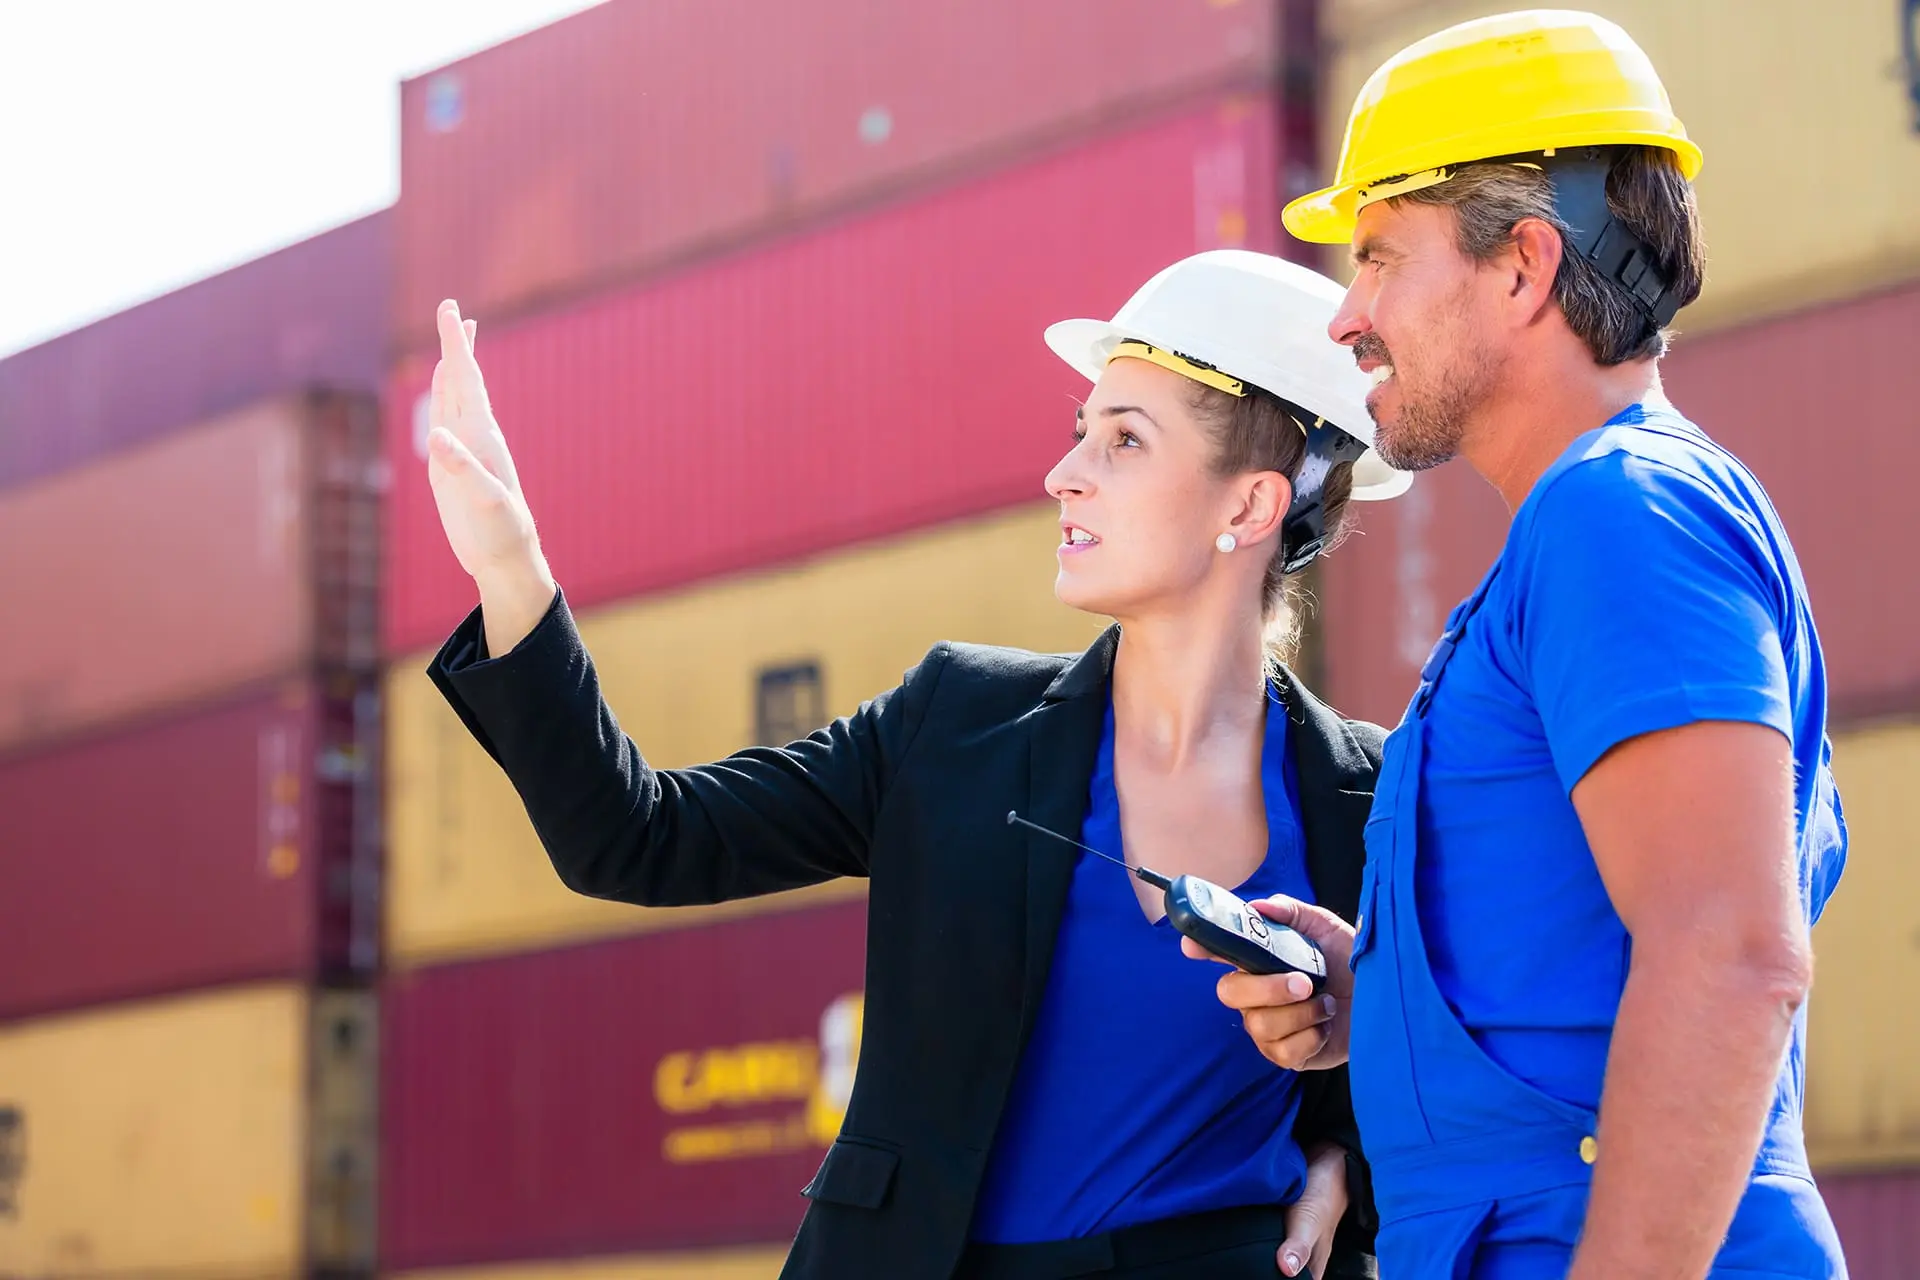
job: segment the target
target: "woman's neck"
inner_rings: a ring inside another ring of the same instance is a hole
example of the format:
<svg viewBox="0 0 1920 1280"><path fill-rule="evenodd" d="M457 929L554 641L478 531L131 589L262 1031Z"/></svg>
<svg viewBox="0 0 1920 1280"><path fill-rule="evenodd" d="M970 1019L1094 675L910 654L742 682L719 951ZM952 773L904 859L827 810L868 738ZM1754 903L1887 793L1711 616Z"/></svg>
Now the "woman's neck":
<svg viewBox="0 0 1920 1280"><path fill-rule="evenodd" d="M1113 699L1117 730L1147 749L1164 767L1177 768L1225 741L1242 742L1249 730L1257 735L1264 725L1265 649L1258 615L1222 624L1217 618L1169 617L1124 620L1113 672Z"/></svg>

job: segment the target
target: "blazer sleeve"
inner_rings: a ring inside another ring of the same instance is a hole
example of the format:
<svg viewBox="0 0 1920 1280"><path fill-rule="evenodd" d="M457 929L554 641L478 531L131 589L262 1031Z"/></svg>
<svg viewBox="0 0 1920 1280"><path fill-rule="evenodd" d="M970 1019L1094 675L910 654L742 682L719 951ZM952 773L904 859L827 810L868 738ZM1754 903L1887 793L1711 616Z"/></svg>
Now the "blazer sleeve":
<svg viewBox="0 0 1920 1280"><path fill-rule="evenodd" d="M1378 1222L1371 1181L1352 1104L1349 1070L1345 1064L1335 1069L1300 1073L1302 1098L1294 1133L1303 1150L1325 1141L1345 1149L1349 1210L1337 1229L1325 1280L1374 1280L1379 1275L1373 1249ZM1348 721L1347 726L1376 776L1387 731L1368 722ZM1343 878L1350 874L1351 881L1338 896L1345 902L1357 902L1364 865L1364 821L1350 833L1354 856L1342 868Z"/></svg>
<svg viewBox="0 0 1920 1280"><path fill-rule="evenodd" d="M895 688L799 742L780 748L752 747L709 765L661 771L650 767L603 699L596 673L561 592L540 622L507 656L487 657L480 610L474 611L434 657L427 673L468 729L512 781L562 883L583 895L650 906L706 904L778 892L839 877L868 875L872 830L889 784L919 731L948 656L943 642Z"/></svg>

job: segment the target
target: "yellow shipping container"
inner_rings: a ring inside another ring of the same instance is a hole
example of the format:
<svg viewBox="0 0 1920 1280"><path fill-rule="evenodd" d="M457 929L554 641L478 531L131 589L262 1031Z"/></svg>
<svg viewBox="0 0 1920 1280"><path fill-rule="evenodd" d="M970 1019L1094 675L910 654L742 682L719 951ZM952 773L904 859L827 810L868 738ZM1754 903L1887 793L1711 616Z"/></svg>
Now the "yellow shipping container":
<svg viewBox="0 0 1920 1280"><path fill-rule="evenodd" d="M1920 144L1902 70L1902 12L1894 0L1687 0L1591 0L1579 5L1621 24L1652 58L1684 123L1706 154L1698 189L1709 254L1708 280L1702 299L1678 318L1682 330L1702 331L1840 297L1920 274ZM1331 171L1354 97L1373 69L1406 44L1455 23L1502 10L1501 6L1460 0L1332 0L1322 11L1327 52L1322 167Z"/></svg>
<svg viewBox="0 0 1920 1280"><path fill-rule="evenodd" d="M1845 876L1815 933L1816 977L1810 1008L1807 1123L1810 1155L1823 1168L1911 1164L1920 1159L1920 870L1920 722L1889 724L1835 735L1835 770L1851 842Z"/></svg>
<svg viewBox="0 0 1920 1280"><path fill-rule="evenodd" d="M394 1280L775 1280L786 1260L786 1245L748 1248L512 1264L470 1268L438 1269L399 1273Z"/></svg>
<svg viewBox="0 0 1920 1280"><path fill-rule="evenodd" d="M1053 596L1058 507L1048 502L825 556L808 563L600 609L578 619L608 699L623 727L656 766L678 766L713 760L757 741L790 741L890 687L940 638L1013 645L1044 651L1077 651L1097 636L1105 621L1064 607ZM667 928L864 893L864 881L844 881L747 903L659 912L572 895L558 882L509 782L471 738L424 675L430 653L402 661L388 676L388 960L402 966L663 927Z"/></svg>
<svg viewBox="0 0 1920 1280"><path fill-rule="evenodd" d="M0 1276L37 1278L149 1276L170 1272L202 1279L297 1275L309 1266L368 1268L373 1260L375 1017L370 994L320 993L275 983L36 1020L0 1030L0 1105L10 1131L0 1196L13 1210L0 1218Z"/></svg>

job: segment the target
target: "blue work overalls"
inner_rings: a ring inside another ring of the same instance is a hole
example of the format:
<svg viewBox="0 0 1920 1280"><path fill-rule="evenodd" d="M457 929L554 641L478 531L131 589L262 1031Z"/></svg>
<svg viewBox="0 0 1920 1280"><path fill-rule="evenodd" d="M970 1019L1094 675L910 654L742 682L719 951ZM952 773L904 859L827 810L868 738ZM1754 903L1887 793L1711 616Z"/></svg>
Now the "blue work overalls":
<svg viewBox="0 0 1920 1280"><path fill-rule="evenodd" d="M1445 1001L1432 972L1415 899L1419 804L1429 714L1449 662L1500 570L1497 563L1473 595L1456 608L1422 671L1420 685L1400 726L1387 739L1374 809L1365 834L1368 854L1353 961L1356 978L1350 1061L1354 1100L1381 1220L1378 1248L1382 1280L1463 1280L1474 1273L1474 1255L1500 1202L1545 1195L1558 1219L1579 1228L1598 1151L1595 1113L1547 1094L1508 1071L1481 1048ZM1829 1220L1811 1181L1801 1134L1804 1009L1779 1082L1764 1141L1730 1240L1711 1273L1717 1278L1844 1276ZM1802 887L1809 889L1806 846L1802 845Z"/></svg>

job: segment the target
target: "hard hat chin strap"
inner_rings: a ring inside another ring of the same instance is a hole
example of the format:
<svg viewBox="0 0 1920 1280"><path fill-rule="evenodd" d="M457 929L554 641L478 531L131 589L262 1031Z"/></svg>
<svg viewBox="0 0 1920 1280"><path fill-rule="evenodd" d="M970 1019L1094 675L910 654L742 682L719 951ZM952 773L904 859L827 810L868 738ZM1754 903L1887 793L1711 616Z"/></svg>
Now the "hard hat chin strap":
<svg viewBox="0 0 1920 1280"><path fill-rule="evenodd" d="M1282 570L1286 575L1300 571L1319 555L1326 542L1325 513L1325 483L1332 469L1341 462L1357 460L1366 450L1366 444L1347 432L1318 418L1312 427L1302 427L1306 434L1306 453L1293 481L1293 497L1282 524Z"/></svg>
<svg viewBox="0 0 1920 1280"><path fill-rule="evenodd" d="M1612 164L1609 150L1599 147L1583 147L1544 155L1535 160L1551 181L1556 211L1570 233L1570 248L1593 264L1603 275L1621 285L1658 328L1669 325L1682 304L1677 292L1656 266L1657 259L1650 246L1613 215L1606 199L1606 182Z"/></svg>
<svg viewBox="0 0 1920 1280"><path fill-rule="evenodd" d="M1392 199L1448 181L1466 167L1483 164L1509 164L1538 169L1549 178L1556 212L1569 230L1569 249L1592 263L1603 275L1621 285L1656 327L1668 326L1681 305L1678 293L1656 266L1657 259L1650 246L1614 216L1605 198L1612 153L1607 147L1589 146L1485 158L1382 179L1356 192L1356 212L1375 202Z"/></svg>

